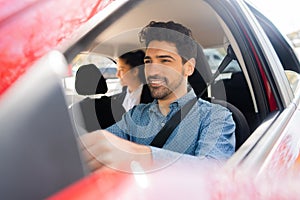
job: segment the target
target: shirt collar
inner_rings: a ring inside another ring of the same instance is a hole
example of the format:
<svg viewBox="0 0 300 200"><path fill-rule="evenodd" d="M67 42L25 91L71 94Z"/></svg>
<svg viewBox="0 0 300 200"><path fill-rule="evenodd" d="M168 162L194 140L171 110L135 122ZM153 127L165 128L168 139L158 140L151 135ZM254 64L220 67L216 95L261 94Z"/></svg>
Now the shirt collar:
<svg viewBox="0 0 300 200"><path fill-rule="evenodd" d="M135 91L131 92L129 90L127 86L126 92L128 95L133 96L135 97L140 95L142 91L143 87L143 84L141 84Z"/></svg>
<svg viewBox="0 0 300 200"><path fill-rule="evenodd" d="M192 88L188 91L189 92L180 98L176 100L172 103L171 102L170 106L173 104L177 104L180 108L184 106L188 101L196 97L196 95L193 89Z"/></svg>

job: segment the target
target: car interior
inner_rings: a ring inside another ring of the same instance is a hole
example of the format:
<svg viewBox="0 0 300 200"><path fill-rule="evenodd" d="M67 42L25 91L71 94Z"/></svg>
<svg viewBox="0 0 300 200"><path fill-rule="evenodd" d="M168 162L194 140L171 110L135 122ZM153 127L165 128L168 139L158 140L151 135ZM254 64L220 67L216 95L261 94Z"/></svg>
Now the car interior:
<svg viewBox="0 0 300 200"><path fill-rule="evenodd" d="M101 99L108 100L123 89L116 75L116 59L124 53L139 49L145 49L145 45L138 40L140 30L151 21L175 21L191 29L194 38L198 45L195 70L188 80L196 95L204 100L227 107L231 112L236 125L236 146L234 155L227 161L225 167L245 167L249 169L254 166L260 168L253 180L272 164L273 158L284 168L290 152L287 143L278 144L288 130L296 135L299 116L299 101L300 66L299 61L282 35L269 20L248 4L242 1L196 0L177 1L173 0L112 0L110 5L103 9L80 27L69 41L35 62L24 76L20 77L1 98L0 105L1 149L0 164L0 193L1 199L43 199L82 179L83 186L74 184L71 193L75 196L82 192L91 197L89 191L96 190L96 196L101 185L96 184L112 178L120 184L118 177L112 174L83 179L90 172L81 154L78 137L86 133L105 127L106 117L99 118L99 113L106 113L112 107L104 107L96 103ZM230 177L247 181L240 173L234 173L235 177L230 173ZM137 183L146 179L137 176L133 176ZM289 126L290 119L294 120L292 129L284 129ZM41 52L33 52L29 55L37 58ZM299 137L286 142L296 142L299 148ZM248 6L252 12L238 10ZM257 21L262 27L248 25ZM61 77L68 73L61 71L69 69L68 77ZM242 6L227 6L231 4L242 4ZM272 157L275 151L281 155Z"/></svg>
<svg viewBox="0 0 300 200"><path fill-rule="evenodd" d="M196 69L193 75L189 78L189 82L197 95L206 100L224 105L232 111L237 125L237 150L242 144L268 116L271 112L278 109L278 105L271 109L267 99L260 91L261 85L254 84L250 79L253 79L254 69L246 65L245 55L243 55L236 37L236 33L229 28L231 21L230 16L222 16L211 7L214 1L210 4L205 1L198 1L188 0L184 2L173 4L171 0L160 1L158 0L144 0L146 1L128 3L121 9L112 14L70 48L65 51L65 55L69 62L73 62L74 56L82 52L88 52L92 54L96 54L104 58L115 59L120 55L126 52L146 47L140 43L138 37L139 31L151 21L173 21L181 23L192 30L194 39L198 42L198 51ZM208 57L205 53L207 49L212 49L222 56L223 61L228 54L229 47L233 55L228 65L235 65L234 70L226 70L227 65L220 70L215 68L220 66L222 61L216 64L209 62ZM284 66L291 66L288 63ZM262 18L260 23L264 22ZM275 42L275 38L271 41Z"/></svg>

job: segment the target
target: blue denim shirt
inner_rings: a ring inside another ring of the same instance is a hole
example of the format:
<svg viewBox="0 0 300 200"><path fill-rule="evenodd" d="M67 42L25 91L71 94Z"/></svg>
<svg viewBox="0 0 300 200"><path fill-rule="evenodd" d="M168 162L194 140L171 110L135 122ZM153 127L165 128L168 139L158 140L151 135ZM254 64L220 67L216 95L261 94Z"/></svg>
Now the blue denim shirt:
<svg viewBox="0 0 300 200"><path fill-rule="evenodd" d="M187 115L176 128L166 142L162 149L151 146L153 160L157 160L172 159L184 156L188 159L201 158L212 158L222 162L227 159L235 152L235 124L233 120L231 112L227 108L199 99ZM178 99L174 102L170 104L170 111L165 117L160 111L156 100L148 104L139 104L124 114L120 121L106 129L107 130L122 138L139 144L150 145L155 136L169 119L188 101L196 96L193 90L190 90L186 95Z"/></svg>

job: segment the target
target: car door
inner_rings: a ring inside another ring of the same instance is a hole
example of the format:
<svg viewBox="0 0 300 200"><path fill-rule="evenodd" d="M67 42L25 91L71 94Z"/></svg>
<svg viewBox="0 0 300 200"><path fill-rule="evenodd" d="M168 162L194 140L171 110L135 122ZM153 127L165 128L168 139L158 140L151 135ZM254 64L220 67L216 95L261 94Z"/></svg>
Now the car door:
<svg viewBox="0 0 300 200"><path fill-rule="evenodd" d="M217 1L206 1L213 7L222 19L228 28L228 34L232 36L232 43L240 64L244 66L243 71L245 75L250 77L248 83L252 89L257 108L256 112L259 117L258 125L248 140L244 145L232 158L227 165L241 165L249 169L253 168L257 168L261 171L266 169L271 166L275 169L282 168L286 168L294 163L299 153L299 137L294 133L297 119L299 118L299 95L297 91L299 87L297 81L293 81L288 77L292 77L299 81L299 63L292 48L281 33L277 29L274 25L250 5L242 1L219 2Z"/></svg>

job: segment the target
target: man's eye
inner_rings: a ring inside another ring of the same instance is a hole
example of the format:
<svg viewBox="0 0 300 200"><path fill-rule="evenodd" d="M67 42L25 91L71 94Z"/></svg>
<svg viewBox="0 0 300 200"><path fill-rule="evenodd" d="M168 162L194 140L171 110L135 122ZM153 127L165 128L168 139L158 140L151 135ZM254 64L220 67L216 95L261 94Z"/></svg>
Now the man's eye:
<svg viewBox="0 0 300 200"><path fill-rule="evenodd" d="M170 60L166 59L162 59L161 61L162 63L171 62Z"/></svg>
<svg viewBox="0 0 300 200"><path fill-rule="evenodd" d="M149 60L144 60L144 63L147 64L151 63L151 61Z"/></svg>

